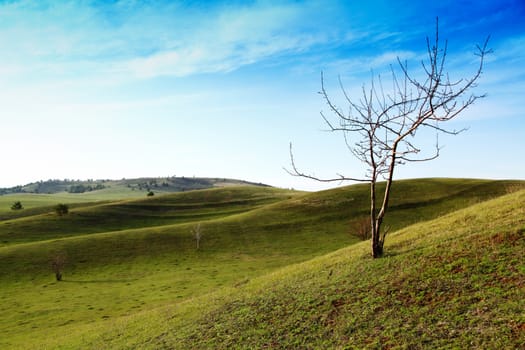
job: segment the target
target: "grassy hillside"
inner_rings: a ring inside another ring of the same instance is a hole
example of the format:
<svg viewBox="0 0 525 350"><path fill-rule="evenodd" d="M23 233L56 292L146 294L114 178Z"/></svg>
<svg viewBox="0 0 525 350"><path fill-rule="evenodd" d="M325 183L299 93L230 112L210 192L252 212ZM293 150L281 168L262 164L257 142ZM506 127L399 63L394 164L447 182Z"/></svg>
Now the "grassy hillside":
<svg viewBox="0 0 525 350"><path fill-rule="evenodd" d="M107 348L176 349L204 348L225 349L272 348L277 349L300 348L406 348L517 349L525 346L525 231L525 190L453 213L432 221L416 224L392 234L386 245L387 256L377 260L370 259L368 243L360 243L302 264L291 266L237 287L227 289L182 303L121 319L104 329L94 327L86 338L71 338L65 347Z"/></svg>
<svg viewBox="0 0 525 350"><path fill-rule="evenodd" d="M187 192L150 197L141 199L71 205L70 213L65 216L57 216L54 212L52 207L42 207L20 213L18 217L0 222L0 246L21 243L33 242L80 235L138 228L150 228L170 224L203 221L249 211L261 206L291 198L301 193L292 191L263 187L228 187L222 188Z"/></svg>
<svg viewBox="0 0 525 350"><path fill-rule="evenodd" d="M42 181L12 188L0 188L0 220L4 220L50 212L54 206L60 203L73 204L77 206L82 203L89 204L120 200L145 198L150 191L156 195L160 195L205 189L238 186L251 186L267 188L270 186L234 179L203 178L167 177L165 178L147 178L112 180L90 180L86 181L74 180L54 180ZM11 206L17 201L21 201L24 209L20 210L12 210Z"/></svg>
<svg viewBox="0 0 525 350"><path fill-rule="evenodd" d="M0 310L3 316L0 322L0 331L4 336L0 341L1 348L33 348L63 333L72 339L62 341L83 341L85 334L102 322L104 328L119 324L121 318L143 313L152 308L163 310L182 307L185 301L207 294L221 287L237 288L257 277L288 265L308 260L357 242L351 235L352 220L366 214L368 188L360 185L339 189L307 194L277 189L257 187L226 188L182 193L138 200L96 204L81 204L66 217L43 214L2 221L0 225L0 236L5 246L0 248ZM388 223L394 230L496 197L523 186L522 182L438 179L398 181L394 188L392 207ZM68 261L63 282L55 283L48 262L56 254L66 255ZM198 222L202 223L203 233L201 249L197 250L190 230ZM144 324L146 334L158 331ZM133 344L145 339L130 337ZM117 343L116 347L125 348L124 343Z"/></svg>

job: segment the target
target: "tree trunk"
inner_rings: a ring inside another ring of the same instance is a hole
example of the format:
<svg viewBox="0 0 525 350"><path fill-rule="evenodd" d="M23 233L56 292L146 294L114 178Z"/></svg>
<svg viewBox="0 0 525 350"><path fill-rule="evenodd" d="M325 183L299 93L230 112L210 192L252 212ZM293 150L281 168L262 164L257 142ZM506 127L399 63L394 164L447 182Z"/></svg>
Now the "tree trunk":
<svg viewBox="0 0 525 350"><path fill-rule="evenodd" d="M378 258L382 256L383 254L383 246L384 242L381 238L380 233L381 224L381 220L377 219L376 218L375 223L373 228L372 237L372 252L373 258Z"/></svg>
<svg viewBox="0 0 525 350"><path fill-rule="evenodd" d="M373 254L373 258L380 258L383 254L383 241L379 240L374 241L372 247ZM379 233L376 234L379 236Z"/></svg>
<svg viewBox="0 0 525 350"><path fill-rule="evenodd" d="M376 204L373 205L374 211L372 216L375 223L373 226L373 232L372 247L373 257L376 258L383 256L383 249L385 237L386 233L381 237L380 231L386 211L388 207L389 201L393 180L393 176L395 167L397 146L399 141L397 139L393 146L391 156L391 160L382 204L378 214L376 217L375 210ZM375 183L374 184L374 197L373 201L375 202Z"/></svg>
<svg viewBox="0 0 525 350"><path fill-rule="evenodd" d="M372 252L373 258L378 258L382 256L383 252L383 248L382 243L380 239L380 232L381 220L378 219L376 215L376 185L375 176L374 174L371 182L370 187L371 206L370 209L371 231L371 236Z"/></svg>

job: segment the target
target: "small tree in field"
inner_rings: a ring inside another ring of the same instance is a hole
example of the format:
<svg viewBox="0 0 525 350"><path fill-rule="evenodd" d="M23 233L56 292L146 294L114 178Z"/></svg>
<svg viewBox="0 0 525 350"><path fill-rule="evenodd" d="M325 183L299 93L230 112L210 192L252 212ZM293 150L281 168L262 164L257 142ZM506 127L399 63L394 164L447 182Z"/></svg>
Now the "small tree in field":
<svg viewBox="0 0 525 350"><path fill-rule="evenodd" d="M407 63L398 59L398 69L391 67L391 87L387 91L380 76L374 77L368 87L363 86L361 99L350 98L340 80L340 86L347 105L345 112L335 104L326 91L322 74L321 77L321 95L325 101L333 117L320 113L330 131L343 134L348 149L353 155L367 166L366 176L362 178L339 175L334 178L324 179L299 171L295 164L291 145L290 144L291 174L324 182L339 181L354 181L370 183L370 222L372 253L374 258L382 256L386 232L380 230L388 208L395 166L411 162L429 161L438 157L440 149L437 137L434 152L426 156L420 156L421 148L416 142L415 137L419 130L428 129L441 133L456 135L465 130L452 130L444 128L442 124L456 117L477 100L486 96L472 93L481 75L485 57L491 51L487 48L488 37L483 46L478 46L476 55L479 59L472 77L451 80L445 66L447 54L447 41L442 47L439 39L437 22L434 42L427 39L427 61L422 63L421 78L417 77L409 72ZM381 203L378 203L376 189L377 181L381 178L387 181Z"/></svg>
<svg viewBox="0 0 525 350"><path fill-rule="evenodd" d="M192 235L194 239L196 242L196 249L198 250L200 247L200 243L202 236L202 231L201 224L199 223L193 227L192 230Z"/></svg>
<svg viewBox="0 0 525 350"><path fill-rule="evenodd" d="M69 207L65 204L59 204L55 206L55 211L58 216L62 216L68 214L69 212Z"/></svg>
<svg viewBox="0 0 525 350"><path fill-rule="evenodd" d="M55 275L55 277L57 281L61 281L62 279L62 273L64 268L66 264L66 257L62 254L55 254L51 259L51 268Z"/></svg>
<svg viewBox="0 0 525 350"><path fill-rule="evenodd" d="M19 210L23 209L23 206L21 202L20 201L16 201L16 203L15 201L11 207L12 210Z"/></svg>

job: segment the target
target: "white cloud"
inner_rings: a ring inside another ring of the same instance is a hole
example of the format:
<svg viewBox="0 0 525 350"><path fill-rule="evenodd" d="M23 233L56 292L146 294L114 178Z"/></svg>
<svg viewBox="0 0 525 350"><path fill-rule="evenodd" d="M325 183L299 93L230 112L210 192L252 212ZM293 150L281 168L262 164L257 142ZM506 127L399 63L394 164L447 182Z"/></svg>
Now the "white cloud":
<svg viewBox="0 0 525 350"><path fill-rule="evenodd" d="M184 7L181 3L165 2L153 4L137 2L119 2L96 7L82 1L54 2L44 2L19 1L0 5L0 48L5 54L0 59L0 65L9 66L9 75L22 75L26 77L55 75L59 78L82 75L87 76L111 74L125 76L151 77L167 75L182 76L201 73L227 72L252 63L289 53L303 52L316 45L346 40L342 33L331 32L330 27L316 30L318 23L311 20L324 11L324 17L330 17L333 11L319 2L270 4L266 2L258 2L244 6L217 6L204 9Z"/></svg>
<svg viewBox="0 0 525 350"><path fill-rule="evenodd" d="M139 78L152 78L164 76L183 77L198 74L231 72L247 65L263 62L269 66L284 64L300 65L312 58L312 52L317 50L320 58L328 50L337 51L339 46L357 42L391 39L400 33L385 31L369 31L362 25L354 27L341 18L341 5L318 1L273 3L261 1L239 6L185 7L184 3L172 2L151 3L132 1L121 1L96 7L87 2L77 1L38 3L23 0L0 5L0 49L7 54L0 57L0 84L7 79L16 82L74 81L78 82L99 80L103 84L110 80L114 84ZM346 66L345 71L352 70L367 71L387 65L397 57L413 57L410 51L394 51L371 57L360 57L344 60L333 59L329 66Z"/></svg>
<svg viewBox="0 0 525 350"><path fill-rule="evenodd" d="M390 65L393 65L396 69L398 65L398 58L402 61L410 61L418 63L418 60L422 57L413 51L403 50L397 51L389 51L373 55L361 55L344 59L338 59L330 61L322 68L330 74L335 74L350 77L361 77L367 79L362 83L366 83L371 77L370 73L379 74L386 72L390 72ZM416 67L413 63L412 67Z"/></svg>
<svg viewBox="0 0 525 350"><path fill-rule="evenodd" d="M253 7L236 9L221 12L200 23L200 27L187 33L173 48L167 48L143 57L133 58L122 65L132 73L141 77L153 77L159 75L167 75L184 76L192 74L218 72L227 72L249 64L285 54L303 52L316 45L327 43L332 37L321 31L314 33L303 28L311 26L300 23L312 8L291 5L275 6L258 5Z"/></svg>

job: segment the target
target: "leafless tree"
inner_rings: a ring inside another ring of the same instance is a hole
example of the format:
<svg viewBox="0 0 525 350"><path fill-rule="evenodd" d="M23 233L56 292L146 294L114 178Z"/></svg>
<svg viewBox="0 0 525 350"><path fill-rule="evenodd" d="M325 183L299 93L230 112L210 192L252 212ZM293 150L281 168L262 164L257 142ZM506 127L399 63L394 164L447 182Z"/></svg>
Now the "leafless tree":
<svg viewBox="0 0 525 350"><path fill-rule="evenodd" d="M437 135L441 133L456 135L465 130L448 130L442 124L456 117L484 95L473 92L482 73L486 56L492 51L487 48L489 37L482 46L477 46L476 55L478 59L474 73L470 77L452 80L445 66L447 55L447 40L442 47L439 38L438 23L437 19L435 37L432 42L427 36L427 59L421 62L421 79L409 72L408 64L398 58L396 68L391 65L391 88L386 89L380 75L372 77L370 86L363 85L361 98L357 99L351 98L339 78L339 83L348 112L344 112L330 97L325 88L324 78L321 73L321 94L331 113L331 118L321 112L322 117L331 132L342 133L349 151L358 159L367 165L367 173L363 178L346 176L339 174L333 178L325 179L301 172L296 166L290 143L291 170L287 171L293 175L324 182L343 181L370 182L370 215L372 254L374 258L382 256L386 232L380 230L388 208L395 166L407 163L434 160L441 154ZM416 144L415 134L422 129L430 129L436 131L436 142L434 151L426 156L421 156L422 146ZM387 181L380 206L376 191L379 178Z"/></svg>
<svg viewBox="0 0 525 350"><path fill-rule="evenodd" d="M202 236L202 231L201 224L199 223L192 228L192 233L193 237L196 242L196 249L198 250L200 247L200 243Z"/></svg>
<svg viewBox="0 0 525 350"><path fill-rule="evenodd" d="M51 266L52 270L55 274L56 280L61 282L62 278L62 273L67 261L66 256L63 254L56 253L58 254L53 255L51 259Z"/></svg>

